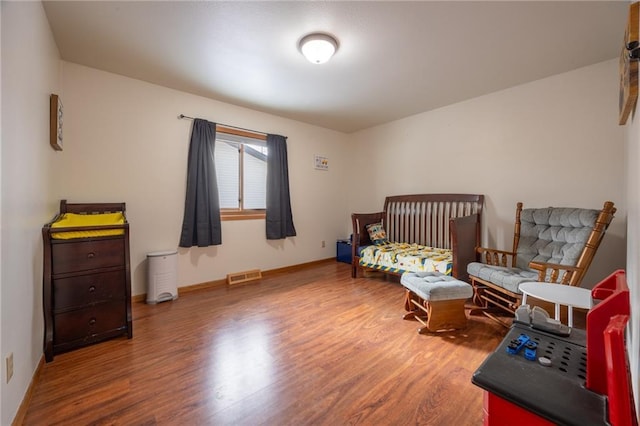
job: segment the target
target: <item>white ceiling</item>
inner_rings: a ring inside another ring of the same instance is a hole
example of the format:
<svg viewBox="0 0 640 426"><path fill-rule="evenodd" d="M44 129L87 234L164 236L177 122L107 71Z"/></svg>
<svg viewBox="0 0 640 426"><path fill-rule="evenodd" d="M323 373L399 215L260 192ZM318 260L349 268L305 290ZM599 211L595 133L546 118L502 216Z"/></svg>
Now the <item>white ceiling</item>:
<svg viewBox="0 0 640 426"><path fill-rule="evenodd" d="M318 2L221 2L147 1L111 2L44 1L44 7L63 60L76 63L191 93L348 133L499 90L617 57L621 49L629 1L528 1ZM316 65L305 61L297 47L298 41L306 34L317 31L329 33L338 38L340 46L334 58L326 64Z"/></svg>

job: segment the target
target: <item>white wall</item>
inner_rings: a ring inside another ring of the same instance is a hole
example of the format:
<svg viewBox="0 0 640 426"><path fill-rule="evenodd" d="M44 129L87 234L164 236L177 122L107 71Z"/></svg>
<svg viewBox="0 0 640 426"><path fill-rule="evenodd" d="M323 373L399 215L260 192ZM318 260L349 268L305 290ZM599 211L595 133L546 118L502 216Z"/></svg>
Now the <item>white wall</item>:
<svg viewBox="0 0 640 426"><path fill-rule="evenodd" d="M612 60L413 116L353 134L355 154L354 165L364 178L351 189L350 211L379 211L386 195L408 193L455 192L484 194L486 202L483 220L484 244L491 247L511 249L516 202L522 201L525 207L567 206L601 208L605 200L614 201L618 210L583 285L590 287L615 269L624 267L626 256L626 206L624 188L624 129L617 125L617 60Z"/></svg>
<svg viewBox="0 0 640 426"><path fill-rule="evenodd" d="M628 343L629 360L636 405L636 413L640 414L640 277L640 171L638 167L640 163L640 119L636 116L629 119L626 129L626 145L627 149L626 162L628 214L627 277L630 293L632 316L628 333L629 338Z"/></svg>
<svg viewBox="0 0 640 426"><path fill-rule="evenodd" d="M60 93L59 54L40 2L1 2L2 122L1 173L1 272L0 276L2 377L1 382L2 411L0 421L4 425L10 425L27 389L42 353L43 329L42 302L42 240L40 231L44 223L50 219L55 202L51 188L52 164L57 155L49 145L49 97L51 93ZM5 383L5 358L11 351L14 357L14 374L9 384Z"/></svg>
<svg viewBox="0 0 640 426"><path fill-rule="evenodd" d="M56 167L54 197L74 201L126 201L131 230L131 260L134 295L146 292L146 253L176 248L180 237L185 194L187 155L192 121L176 119L179 113L212 121L287 136L290 183L294 223L297 231L296 237L278 241L266 241L264 220L225 221L222 225L222 245L218 247L179 249L179 287L225 278L227 273L257 268L267 270L335 256L335 239L344 236L343 218L348 215L344 185L349 176L348 159L344 154L347 138L344 134L157 86L132 79L65 62L64 67L65 145ZM313 170L313 154L322 154L330 159L330 171ZM326 242L325 248L321 248L322 239Z"/></svg>

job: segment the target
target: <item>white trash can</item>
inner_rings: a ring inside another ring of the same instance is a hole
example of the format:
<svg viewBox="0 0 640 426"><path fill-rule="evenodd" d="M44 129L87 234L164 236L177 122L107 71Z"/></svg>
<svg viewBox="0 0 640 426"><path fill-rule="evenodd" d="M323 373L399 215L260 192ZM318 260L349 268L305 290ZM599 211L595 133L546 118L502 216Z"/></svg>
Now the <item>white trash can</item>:
<svg viewBox="0 0 640 426"><path fill-rule="evenodd" d="M169 251L155 252L147 254L148 264L148 283L146 303L151 304L178 299L177 282L177 250Z"/></svg>

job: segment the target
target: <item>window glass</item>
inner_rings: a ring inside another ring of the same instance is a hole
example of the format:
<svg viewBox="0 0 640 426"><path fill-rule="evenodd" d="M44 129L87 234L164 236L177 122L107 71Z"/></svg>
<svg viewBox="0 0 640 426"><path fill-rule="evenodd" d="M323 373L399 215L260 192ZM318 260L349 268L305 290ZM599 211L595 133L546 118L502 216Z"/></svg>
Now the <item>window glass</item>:
<svg viewBox="0 0 640 426"><path fill-rule="evenodd" d="M265 141L244 136L219 132L216 136L215 161L217 182L220 202L221 213L236 214L247 210L265 210L266 204L267 147Z"/></svg>
<svg viewBox="0 0 640 426"><path fill-rule="evenodd" d="M244 209L266 209L266 196L267 148L263 146L252 145L244 144L243 169L243 176L244 196L243 205Z"/></svg>
<svg viewBox="0 0 640 426"><path fill-rule="evenodd" d="M220 209L239 209L240 205L239 201L240 197L239 189L240 185L239 172L240 159L239 144L231 142L216 140L215 159L216 175L219 195Z"/></svg>

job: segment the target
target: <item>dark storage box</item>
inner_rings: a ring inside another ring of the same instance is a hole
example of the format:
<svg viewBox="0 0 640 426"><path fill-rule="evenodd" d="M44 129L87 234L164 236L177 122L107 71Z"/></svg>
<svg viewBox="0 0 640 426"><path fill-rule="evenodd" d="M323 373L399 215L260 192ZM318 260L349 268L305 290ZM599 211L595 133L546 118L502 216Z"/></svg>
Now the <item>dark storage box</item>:
<svg viewBox="0 0 640 426"><path fill-rule="evenodd" d="M337 261L352 264L352 248L350 240L337 240L337 252L336 257Z"/></svg>

